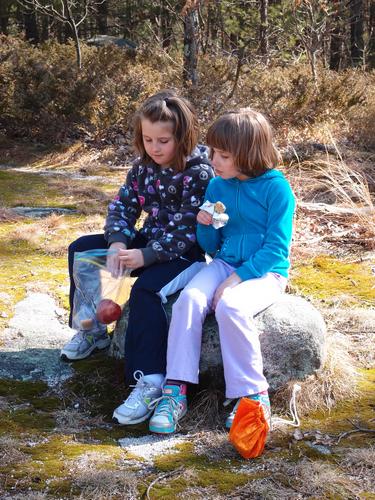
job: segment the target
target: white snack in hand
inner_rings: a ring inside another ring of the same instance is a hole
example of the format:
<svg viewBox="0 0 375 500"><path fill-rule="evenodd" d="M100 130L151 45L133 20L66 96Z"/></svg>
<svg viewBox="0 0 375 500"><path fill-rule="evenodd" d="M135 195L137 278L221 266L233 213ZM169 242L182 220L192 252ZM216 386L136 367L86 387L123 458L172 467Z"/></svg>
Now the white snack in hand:
<svg viewBox="0 0 375 500"><path fill-rule="evenodd" d="M198 208L205 211L212 215L213 220L212 225L216 230L226 225L229 219L228 215L224 213L226 209L225 205L221 202L212 203L206 200L203 205Z"/></svg>

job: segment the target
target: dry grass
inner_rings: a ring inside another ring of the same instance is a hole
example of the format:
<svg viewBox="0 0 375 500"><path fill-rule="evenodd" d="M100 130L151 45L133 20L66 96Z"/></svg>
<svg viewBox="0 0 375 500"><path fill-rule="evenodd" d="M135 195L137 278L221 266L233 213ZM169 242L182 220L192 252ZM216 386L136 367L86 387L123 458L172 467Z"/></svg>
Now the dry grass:
<svg viewBox="0 0 375 500"><path fill-rule="evenodd" d="M220 415L222 406L223 397L222 392L210 389L206 389L197 393L191 404L191 410L188 412L186 417L183 421L183 429L189 430L191 432L198 430L216 428L222 426L223 422Z"/></svg>
<svg viewBox="0 0 375 500"><path fill-rule="evenodd" d="M56 426L56 430L61 433L68 434L73 434L80 433L85 430L89 430L93 428L97 428L104 425L102 417L100 416L93 417L87 412L83 412L77 409L71 408L55 411Z"/></svg>
<svg viewBox="0 0 375 500"><path fill-rule="evenodd" d="M18 215L14 212L12 210L0 207L0 223L9 222L13 222L22 219L22 217Z"/></svg>
<svg viewBox="0 0 375 500"><path fill-rule="evenodd" d="M375 446L371 446L365 449L364 448L358 449L347 449L344 458L342 462L341 461L342 465L373 469L375 470ZM375 482L375 475L374 480Z"/></svg>
<svg viewBox="0 0 375 500"><path fill-rule="evenodd" d="M375 352L374 348L375 342L375 309L353 309L332 308L321 311L325 318L326 322L330 324L332 329L340 332L350 340L351 350L350 352L351 356L360 367L371 368L375 367Z"/></svg>
<svg viewBox="0 0 375 500"><path fill-rule="evenodd" d="M327 463L315 462L307 459L303 459L296 463L291 463L284 460L273 464L267 469L271 471L271 475L263 479L251 481L244 487L238 489L231 495L225 498L250 498L266 500L283 499L318 498L357 498L357 493L361 491L361 484L350 477L337 467Z"/></svg>
<svg viewBox="0 0 375 500"><path fill-rule="evenodd" d="M26 242L30 247L41 248L47 255L60 256L65 255L69 244L77 237L81 235L97 232L102 232L103 226L103 217L98 214L92 215L84 219L76 221L67 220L64 216L52 214L50 216L35 220L31 223L19 223L9 232L8 237L11 242Z"/></svg>
<svg viewBox="0 0 375 500"><path fill-rule="evenodd" d="M197 433L191 437L194 439L194 451L199 455L204 455L211 461L218 461L234 459L238 459L238 453L229 441L228 438L228 431L213 431L205 430L205 431Z"/></svg>
<svg viewBox="0 0 375 500"><path fill-rule="evenodd" d="M19 450L20 444L18 440L11 437L6 436L2 436L0 439L0 460L2 465L18 464L29 460L29 458L26 454Z"/></svg>
<svg viewBox="0 0 375 500"><path fill-rule="evenodd" d="M326 360L323 368L315 375L310 376L304 381L299 383L302 387L297 399L298 414L302 415L306 415L312 411L320 409L330 409L334 407L337 402L354 397L357 393L356 385L358 378L358 374L354 360L350 354L352 347L350 339L336 331L329 331L327 338L327 347ZM289 401L292 394L294 382L292 380L288 385L277 392L272 400L275 409L280 409L285 408L285 403Z"/></svg>
<svg viewBox="0 0 375 500"><path fill-rule="evenodd" d="M332 137L333 144L337 154L335 159L327 155L325 159L319 158L291 164L287 172L299 200L324 203L348 209L348 213L343 215L347 219L349 213L350 217L347 223L357 222L367 233L369 238L375 236L375 209L372 195L369 188L369 181L359 167L355 168L345 163Z"/></svg>
<svg viewBox="0 0 375 500"><path fill-rule="evenodd" d="M95 500L99 499L104 500L118 498L129 500L139 498L137 485L139 484L139 479L135 474L128 470L119 470L115 471L111 470L97 470L94 466L78 473L73 480L73 484L81 490L81 495L77 498L84 500Z"/></svg>

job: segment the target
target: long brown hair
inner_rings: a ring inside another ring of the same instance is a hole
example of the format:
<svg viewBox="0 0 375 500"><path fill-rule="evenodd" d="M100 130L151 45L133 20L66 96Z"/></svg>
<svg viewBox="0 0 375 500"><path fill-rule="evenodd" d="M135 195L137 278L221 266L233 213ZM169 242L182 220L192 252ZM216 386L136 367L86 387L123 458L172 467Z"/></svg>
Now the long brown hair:
<svg viewBox="0 0 375 500"><path fill-rule="evenodd" d="M211 148L215 148L232 153L235 167L243 174L251 177L255 177L262 174L267 170L275 168L280 162L280 155L273 143L273 136L272 129L270 124L264 115L250 108L240 108L239 110L227 112L218 118L209 128L207 134L207 143Z"/></svg>
<svg viewBox="0 0 375 500"><path fill-rule="evenodd" d="M153 123L160 121L163 122L171 122L173 125L173 133L176 143L175 156L173 160L173 167L176 171L180 172L184 170L187 156L191 154L198 142L198 124L196 114L193 105L186 99L177 95L173 90L163 90L147 99L135 114L133 126L134 130L134 147L139 154L142 162L152 162L144 147L142 132L142 120L146 119Z"/></svg>

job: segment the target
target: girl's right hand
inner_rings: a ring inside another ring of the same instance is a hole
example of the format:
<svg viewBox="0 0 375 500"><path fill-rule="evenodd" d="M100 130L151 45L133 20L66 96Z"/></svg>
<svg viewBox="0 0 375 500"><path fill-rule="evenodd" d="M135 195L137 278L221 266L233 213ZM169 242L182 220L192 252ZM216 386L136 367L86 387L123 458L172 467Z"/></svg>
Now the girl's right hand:
<svg viewBox="0 0 375 500"><path fill-rule="evenodd" d="M119 258L119 250L125 249L127 248L125 244L121 242L113 242L109 248L109 252L107 256L106 265L109 272L111 273L112 277L116 278L122 275L125 269L125 265Z"/></svg>
<svg viewBox="0 0 375 500"><path fill-rule="evenodd" d="M212 223L212 215L207 212L203 210L200 210L198 213L197 218L197 222L204 225L211 225Z"/></svg>

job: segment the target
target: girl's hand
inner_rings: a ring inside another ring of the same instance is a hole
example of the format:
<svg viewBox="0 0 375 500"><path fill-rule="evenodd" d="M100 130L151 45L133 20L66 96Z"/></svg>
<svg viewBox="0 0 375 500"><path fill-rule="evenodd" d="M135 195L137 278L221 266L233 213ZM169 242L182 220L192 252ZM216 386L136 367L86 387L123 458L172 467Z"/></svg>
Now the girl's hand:
<svg viewBox="0 0 375 500"><path fill-rule="evenodd" d="M138 249L132 249L128 250L119 250L119 259L123 266L129 269L136 269L144 266L144 259L142 251Z"/></svg>
<svg viewBox="0 0 375 500"><path fill-rule="evenodd" d="M197 222L204 225L211 225L212 223L212 215L207 212L203 210L200 210L198 213L197 218Z"/></svg>
<svg viewBox="0 0 375 500"><path fill-rule="evenodd" d="M227 288L232 288L242 282L241 278L234 272L227 279L222 282L216 290L214 296L212 305L212 309L215 310L218 303L222 296L224 292Z"/></svg>
<svg viewBox="0 0 375 500"><path fill-rule="evenodd" d="M127 249L125 243L119 242L115 242L110 245L109 249L110 253L107 256L106 265L108 270L114 278L121 276L124 270L124 265L119 259L119 251Z"/></svg>

